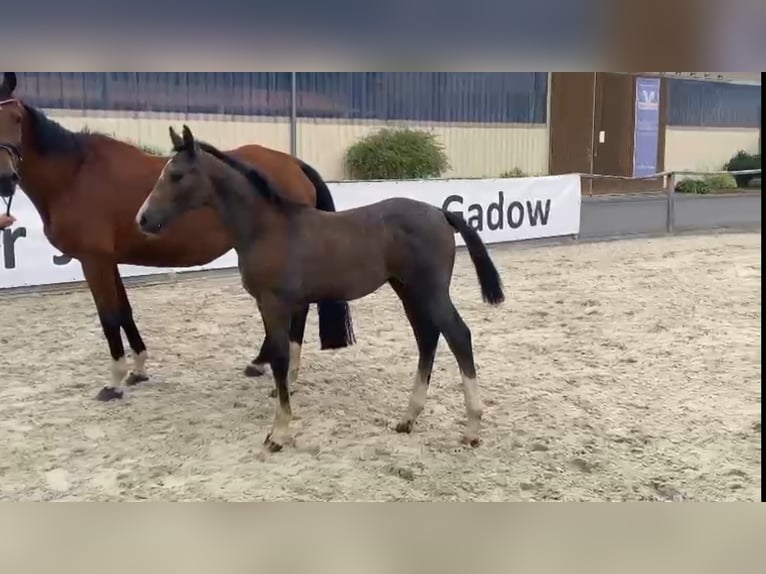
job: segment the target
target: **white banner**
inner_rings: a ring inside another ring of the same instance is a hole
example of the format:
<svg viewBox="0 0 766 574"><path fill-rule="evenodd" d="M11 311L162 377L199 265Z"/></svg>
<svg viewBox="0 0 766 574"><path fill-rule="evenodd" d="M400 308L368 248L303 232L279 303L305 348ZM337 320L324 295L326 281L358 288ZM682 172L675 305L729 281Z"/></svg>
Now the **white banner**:
<svg viewBox="0 0 766 574"><path fill-rule="evenodd" d="M578 234L580 229L581 181L578 174L529 178L399 181L347 182L329 184L338 211L370 204L390 197L406 197L419 200L460 213L488 244ZM39 214L20 188L13 202L13 212L18 224L0 232L0 289L71 282L85 280L79 263L60 254L46 239ZM203 267L174 269L180 271L237 267L236 253L231 252ZM122 276L135 276L168 273L173 269L120 265ZM464 245L462 238L456 234L456 243Z"/></svg>

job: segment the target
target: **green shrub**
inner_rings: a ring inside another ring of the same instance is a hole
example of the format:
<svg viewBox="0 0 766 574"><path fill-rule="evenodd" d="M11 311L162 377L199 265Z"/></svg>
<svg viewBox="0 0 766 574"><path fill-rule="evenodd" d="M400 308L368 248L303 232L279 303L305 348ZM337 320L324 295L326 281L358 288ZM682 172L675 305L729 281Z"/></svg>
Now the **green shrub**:
<svg viewBox="0 0 766 574"><path fill-rule="evenodd" d="M722 190L727 190L736 189L738 186L735 177L729 174L716 175L706 176L704 179L713 191Z"/></svg>
<svg viewBox="0 0 766 574"><path fill-rule="evenodd" d="M729 160L724 167L725 171L735 171L757 169L761 169L761 159L760 154L751 154L741 150ZM737 183L738 187L748 187L752 179L759 177L758 174L740 174L734 176Z"/></svg>
<svg viewBox="0 0 766 574"><path fill-rule="evenodd" d="M524 171L517 167L512 168L514 169L502 172L499 176L501 178L509 178L530 177Z"/></svg>
<svg viewBox="0 0 766 574"><path fill-rule="evenodd" d="M347 150L345 161L349 176L354 179L418 179L441 176L449 167L448 159L443 146L432 133L418 130L385 128L358 141Z"/></svg>
<svg viewBox="0 0 766 574"><path fill-rule="evenodd" d="M712 189L708 181L701 179L696 179L688 178L690 179L685 179L677 183L675 190L681 193L704 194L710 193Z"/></svg>

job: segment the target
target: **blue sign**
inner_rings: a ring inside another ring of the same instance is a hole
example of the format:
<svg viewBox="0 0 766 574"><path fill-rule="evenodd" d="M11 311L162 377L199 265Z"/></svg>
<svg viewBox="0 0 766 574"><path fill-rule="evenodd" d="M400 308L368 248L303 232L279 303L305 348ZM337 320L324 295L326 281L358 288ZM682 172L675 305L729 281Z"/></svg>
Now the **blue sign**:
<svg viewBox="0 0 766 574"><path fill-rule="evenodd" d="M638 177L656 174L658 170L659 131L660 125L660 78L644 78L638 77L636 81L634 144L633 175Z"/></svg>

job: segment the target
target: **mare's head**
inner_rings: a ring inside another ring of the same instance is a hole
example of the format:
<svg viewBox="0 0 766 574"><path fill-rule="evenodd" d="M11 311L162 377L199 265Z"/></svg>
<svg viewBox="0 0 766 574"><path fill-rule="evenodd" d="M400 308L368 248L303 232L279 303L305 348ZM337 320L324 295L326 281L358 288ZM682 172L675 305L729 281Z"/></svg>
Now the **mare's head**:
<svg viewBox="0 0 766 574"><path fill-rule="evenodd" d="M173 220L185 212L213 204L215 189L212 181L206 172L202 160L202 150L188 127L184 126L181 138L171 126L170 133L174 153L162 171L153 189L136 215L136 221L141 231L147 234L157 234Z"/></svg>
<svg viewBox="0 0 766 574"><path fill-rule="evenodd" d="M22 158L21 152L22 136L22 122L25 111L22 103L14 97L14 93L17 81L16 74L12 72L5 72L0 89L0 197L10 198L14 194L19 178L19 169Z"/></svg>

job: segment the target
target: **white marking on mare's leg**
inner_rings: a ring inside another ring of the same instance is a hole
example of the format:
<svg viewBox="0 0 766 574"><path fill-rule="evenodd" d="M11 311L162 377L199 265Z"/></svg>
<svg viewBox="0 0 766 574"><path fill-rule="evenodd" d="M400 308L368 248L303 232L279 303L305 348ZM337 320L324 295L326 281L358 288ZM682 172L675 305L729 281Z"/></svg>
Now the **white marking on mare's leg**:
<svg viewBox="0 0 766 574"><path fill-rule="evenodd" d="M479 442L479 434L482 415L482 406L477 382L475 377L468 377L462 373L462 378L467 418L466 430L463 437L463 443L472 446L478 446Z"/></svg>
<svg viewBox="0 0 766 574"><path fill-rule="evenodd" d="M148 358L148 354L146 350L134 356L134 364L132 372L136 375L142 376L146 377L146 370L145 366Z"/></svg>
<svg viewBox="0 0 766 574"><path fill-rule="evenodd" d="M111 366L112 388L119 389L128 374L128 369L125 357L122 357L116 361L112 360Z"/></svg>
<svg viewBox="0 0 766 574"><path fill-rule="evenodd" d="M125 357L121 357L121 358L115 361L113 360L111 364L111 372L112 376L113 386L119 386L124 379L127 375L128 369Z"/></svg>
<svg viewBox="0 0 766 574"><path fill-rule="evenodd" d="M124 393L120 388L128 375L128 370L126 361L124 356L117 360L113 360L110 367L111 385L105 385L98 394L96 399L104 402L122 398Z"/></svg>
<svg viewBox="0 0 766 574"><path fill-rule="evenodd" d="M149 380L145 367L146 361L148 357L146 350L145 350L133 357L133 368L128 375L125 381L125 385L132 386Z"/></svg>
<svg viewBox="0 0 766 574"><path fill-rule="evenodd" d="M416 420L423 410L426 402L428 387L428 379L417 371L407 410L404 416L398 424L396 428L397 432L404 433L410 433Z"/></svg>

